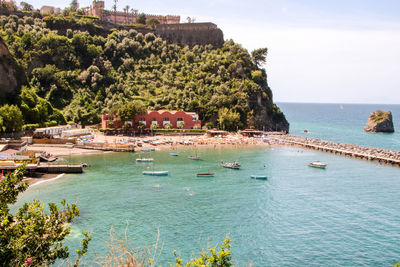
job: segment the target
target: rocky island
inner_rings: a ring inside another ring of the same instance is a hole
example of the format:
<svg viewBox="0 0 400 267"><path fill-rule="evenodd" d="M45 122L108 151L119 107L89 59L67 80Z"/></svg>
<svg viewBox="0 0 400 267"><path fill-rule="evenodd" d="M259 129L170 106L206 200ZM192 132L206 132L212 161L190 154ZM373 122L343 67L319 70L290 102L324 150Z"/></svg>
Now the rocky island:
<svg viewBox="0 0 400 267"><path fill-rule="evenodd" d="M394 128L392 118L392 113L389 111L384 111L378 110L374 112L369 116L369 117L366 125L364 129L365 131L370 132L385 132L390 133L394 132Z"/></svg>

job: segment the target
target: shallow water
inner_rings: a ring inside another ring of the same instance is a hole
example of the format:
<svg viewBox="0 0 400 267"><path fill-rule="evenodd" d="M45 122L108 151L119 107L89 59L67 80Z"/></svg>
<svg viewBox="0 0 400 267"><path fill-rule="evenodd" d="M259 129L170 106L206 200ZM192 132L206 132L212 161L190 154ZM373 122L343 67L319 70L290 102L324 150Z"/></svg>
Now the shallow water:
<svg viewBox="0 0 400 267"><path fill-rule="evenodd" d="M399 260L400 222L400 196L399 169L365 161L295 148L277 147L279 148L203 149L197 150L202 161L194 161L186 158L194 151L180 149L178 157L171 157L168 150L144 154L154 158L154 163L136 163L134 159L141 155L132 153L113 153L70 158L76 162L87 162L92 165L81 175L66 175L56 180L30 188L20 199L18 205L35 198L47 202L58 202L65 197L70 202L77 200L81 214L73 225L73 231L68 241L71 249L79 246L80 232L87 228L93 232L89 255L83 260L92 265L92 259L107 252L106 243L112 225L122 236L128 223L128 238L137 246L154 244L159 229L161 254L158 263L164 266L173 261L173 249L186 260L203 248L220 244L228 233L232 241L232 255L237 266L244 266L252 262L254 266L285 266L289 265L312 266L348 266L363 265L376 266L389 265ZM171 175L165 177L142 176L142 170L169 170ZM219 160L241 162L242 170L231 170L220 167ZM320 160L328 164L327 170L308 168L307 163L314 160ZM215 178L198 178L194 175L199 172L216 172ZM252 174L268 175L267 181L249 179Z"/></svg>

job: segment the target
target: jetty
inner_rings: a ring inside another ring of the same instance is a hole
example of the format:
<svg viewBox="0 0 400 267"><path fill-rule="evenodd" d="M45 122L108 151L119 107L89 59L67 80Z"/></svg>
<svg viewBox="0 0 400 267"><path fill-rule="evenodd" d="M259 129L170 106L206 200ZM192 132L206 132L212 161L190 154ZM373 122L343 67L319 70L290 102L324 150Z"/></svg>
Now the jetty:
<svg viewBox="0 0 400 267"><path fill-rule="evenodd" d="M400 152L395 150L390 150L386 149L363 146L351 144L347 144L335 142L316 139L286 135L283 135L278 137L274 137L282 141L288 145L292 145L304 148L346 156L354 158L362 159L371 161L375 161L381 163L390 165L400 167Z"/></svg>
<svg viewBox="0 0 400 267"><path fill-rule="evenodd" d="M83 173L83 168L82 164L54 164L40 163L38 164L27 164L25 167L26 171L30 174L37 172L44 173ZM11 165L6 165L0 166L0 171L11 172L11 171L15 171L20 164L12 164L14 165L9 164Z"/></svg>

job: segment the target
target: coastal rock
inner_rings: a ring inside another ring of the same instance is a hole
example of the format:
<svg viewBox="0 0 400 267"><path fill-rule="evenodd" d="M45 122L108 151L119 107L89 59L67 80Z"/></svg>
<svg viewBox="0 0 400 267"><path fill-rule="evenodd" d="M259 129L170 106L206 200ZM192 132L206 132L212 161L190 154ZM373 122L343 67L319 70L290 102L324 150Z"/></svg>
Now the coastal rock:
<svg viewBox="0 0 400 267"><path fill-rule="evenodd" d="M389 133L394 132L394 128L392 118L392 113L389 111L384 111L378 110L374 112L369 116L368 121L364 129L365 131L370 132L387 132Z"/></svg>
<svg viewBox="0 0 400 267"><path fill-rule="evenodd" d="M7 47L0 37L0 105L3 100L12 101L12 98L17 94L19 89L21 85L25 83L27 79L23 70L17 63L9 51Z"/></svg>

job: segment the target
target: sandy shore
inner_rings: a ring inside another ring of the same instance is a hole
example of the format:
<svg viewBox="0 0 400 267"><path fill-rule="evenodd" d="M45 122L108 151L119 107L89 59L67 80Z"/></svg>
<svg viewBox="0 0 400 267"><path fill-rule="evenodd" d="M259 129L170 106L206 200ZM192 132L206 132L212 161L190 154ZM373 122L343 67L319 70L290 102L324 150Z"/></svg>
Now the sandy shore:
<svg viewBox="0 0 400 267"><path fill-rule="evenodd" d="M266 138L254 138L244 137L238 134L232 134L225 137L208 137L204 135L198 136L182 136L178 135L174 136L147 136L137 137L115 136L106 136L100 133L94 134L94 142L108 144L119 144L122 142L131 141L135 140L137 144L138 142L142 143L142 147L136 147L135 150L139 151L146 148L154 148L158 150L171 149L177 149L183 147L194 147L199 148L203 147L208 148L233 147L260 146L283 145L284 143L276 136L270 136ZM28 151L45 152L54 156L64 156L88 154L101 154L106 152L99 150L85 149L73 147L72 145L33 145L28 147ZM157 143L157 145L152 145L149 143Z"/></svg>

